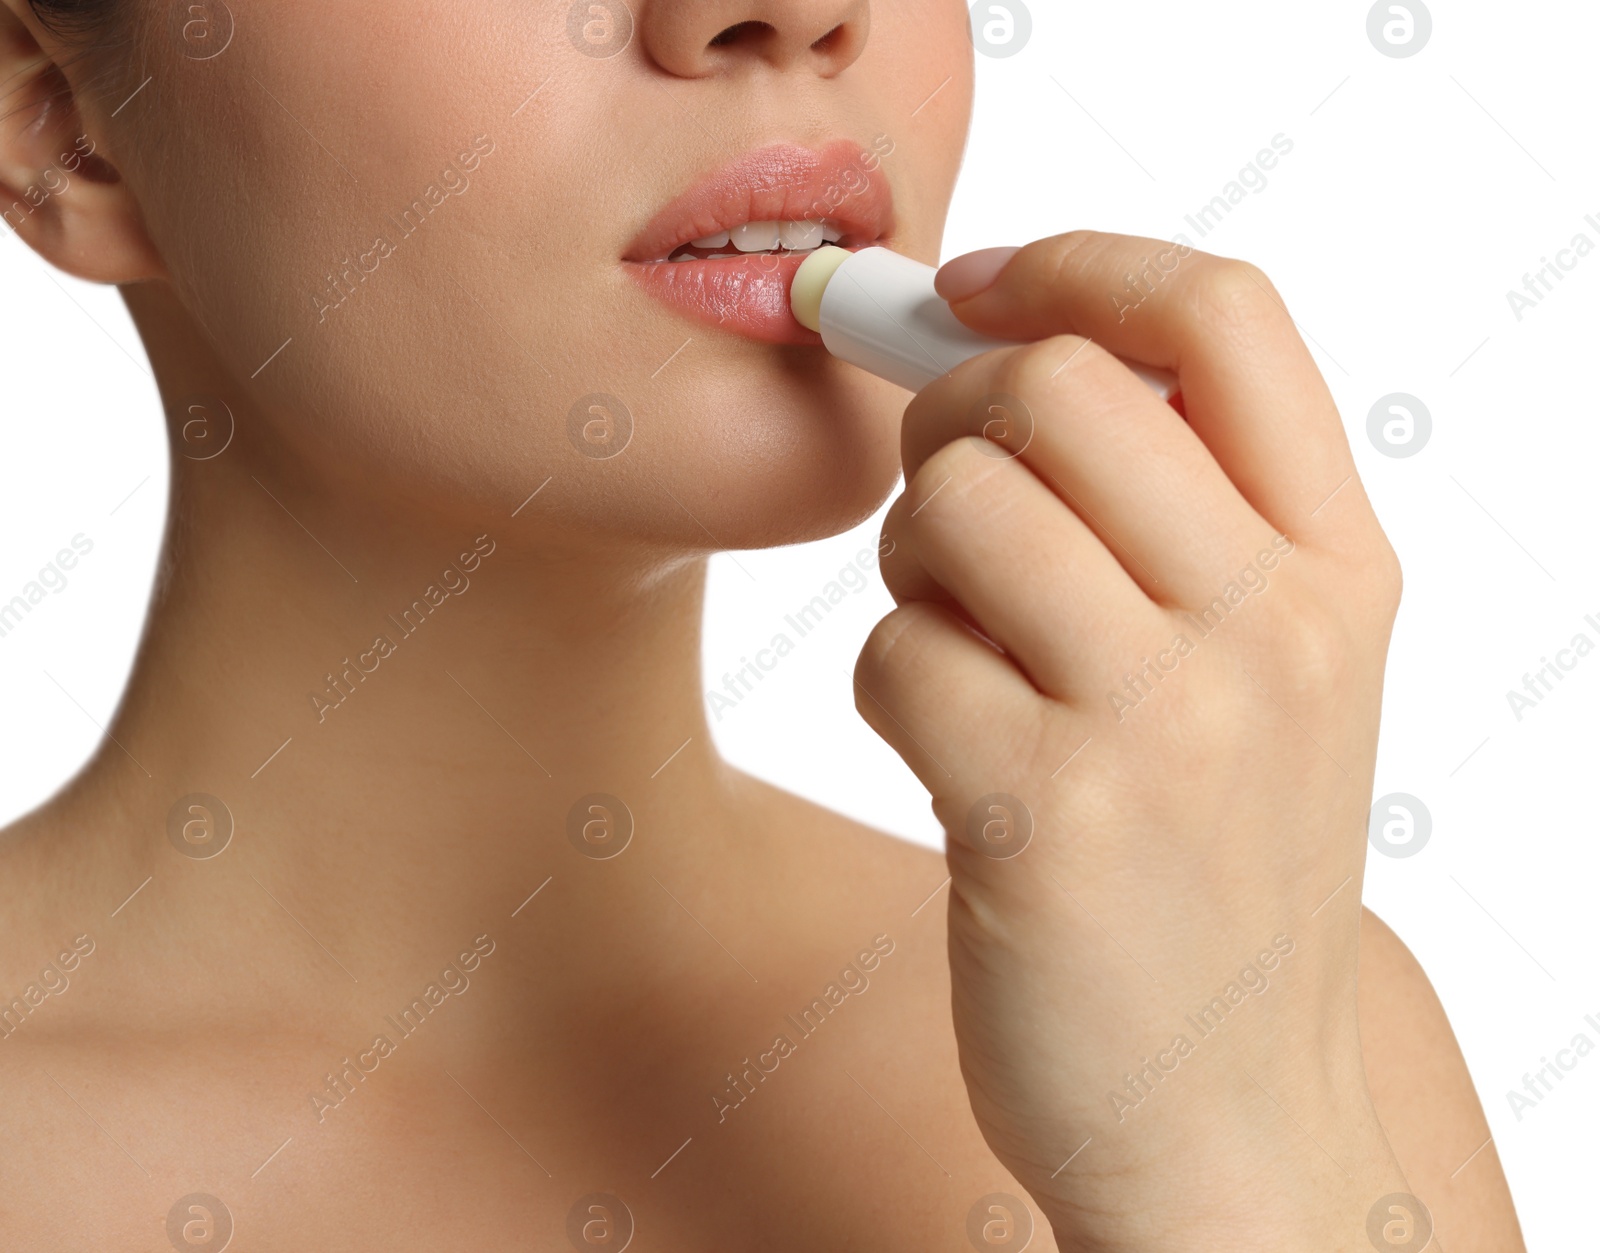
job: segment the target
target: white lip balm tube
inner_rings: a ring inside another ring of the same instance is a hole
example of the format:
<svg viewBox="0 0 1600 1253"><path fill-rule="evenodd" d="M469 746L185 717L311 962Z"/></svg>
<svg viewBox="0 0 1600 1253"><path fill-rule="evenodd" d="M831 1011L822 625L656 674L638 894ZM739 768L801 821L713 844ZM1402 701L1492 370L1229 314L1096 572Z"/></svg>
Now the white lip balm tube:
<svg viewBox="0 0 1600 1253"><path fill-rule="evenodd" d="M984 337L961 323L933 286L937 269L882 247L870 247L855 252L827 245L816 250L799 268L791 286L791 308L800 324L820 333L830 354L909 390L918 391L972 357L1019 342ZM1179 390L1177 377L1166 370L1125 362L1161 398L1168 401Z"/></svg>

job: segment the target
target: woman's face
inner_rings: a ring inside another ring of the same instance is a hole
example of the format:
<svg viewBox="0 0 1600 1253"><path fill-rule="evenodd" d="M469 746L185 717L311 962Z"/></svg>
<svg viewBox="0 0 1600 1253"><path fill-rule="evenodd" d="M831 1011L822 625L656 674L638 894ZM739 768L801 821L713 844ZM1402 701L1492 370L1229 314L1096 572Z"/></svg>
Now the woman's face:
<svg viewBox="0 0 1600 1253"><path fill-rule="evenodd" d="M537 528L679 546L747 547L829 535L869 515L894 483L904 392L833 361L788 319L782 296L795 261L765 254L719 260L664 261L685 239L748 220L825 220L846 245L876 241L934 263L969 121L972 55L963 0L630 0L630 6L593 0L477 0L471 4L346 0L201 0L151 33L146 85L108 124L116 161L137 197L177 295L242 390L222 398L294 476L367 500L384 494L478 522L507 517L539 485ZM763 244L759 229L694 255Z"/></svg>

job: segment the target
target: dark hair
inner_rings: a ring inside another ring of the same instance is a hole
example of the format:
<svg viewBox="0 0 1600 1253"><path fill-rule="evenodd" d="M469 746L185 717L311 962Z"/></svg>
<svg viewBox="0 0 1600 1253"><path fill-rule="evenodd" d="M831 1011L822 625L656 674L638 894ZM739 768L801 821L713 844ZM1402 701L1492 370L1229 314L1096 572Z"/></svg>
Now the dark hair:
<svg viewBox="0 0 1600 1253"><path fill-rule="evenodd" d="M42 24L64 39L81 39L100 35L108 30L123 0L30 0L31 7Z"/></svg>
<svg viewBox="0 0 1600 1253"><path fill-rule="evenodd" d="M130 0L27 0L37 20L66 46L64 53L56 55L55 64L46 71L44 98L70 93L62 67L80 63L86 71L77 84L84 93L113 95L134 67L129 56L133 49Z"/></svg>

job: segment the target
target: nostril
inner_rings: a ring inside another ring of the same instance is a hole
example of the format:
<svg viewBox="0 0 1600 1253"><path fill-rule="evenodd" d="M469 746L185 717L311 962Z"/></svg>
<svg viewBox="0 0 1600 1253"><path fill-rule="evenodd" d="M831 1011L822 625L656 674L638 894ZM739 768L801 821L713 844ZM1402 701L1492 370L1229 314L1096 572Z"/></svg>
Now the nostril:
<svg viewBox="0 0 1600 1253"><path fill-rule="evenodd" d="M722 31L710 41L710 47L725 47L753 37L762 37L775 31L769 23L752 20L738 23Z"/></svg>
<svg viewBox="0 0 1600 1253"><path fill-rule="evenodd" d="M827 53L833 51L847 36L846 25L842 23L812 43L812 49L820 53Z"/></svg>

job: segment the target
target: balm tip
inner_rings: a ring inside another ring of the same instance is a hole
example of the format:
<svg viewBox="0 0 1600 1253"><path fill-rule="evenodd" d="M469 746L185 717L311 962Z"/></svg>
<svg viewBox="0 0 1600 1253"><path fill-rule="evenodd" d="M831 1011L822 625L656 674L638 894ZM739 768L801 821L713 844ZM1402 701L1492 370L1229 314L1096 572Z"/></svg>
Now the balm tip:
<svg viewBox="0 0 1600 1253"><path fill-rule="evenodd" d="M826 245L815 250L799 267L792 282L790 294L790 305L794 316L801 325L813 331L820 331L822 298L828 283L841 265L853 255L850 251L830 245Z"/></svg>

